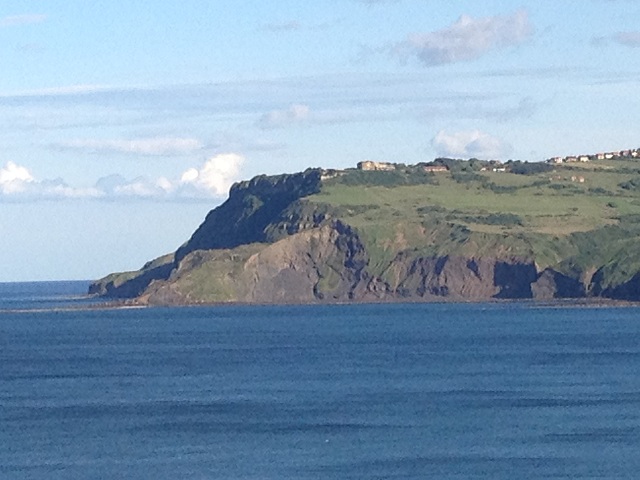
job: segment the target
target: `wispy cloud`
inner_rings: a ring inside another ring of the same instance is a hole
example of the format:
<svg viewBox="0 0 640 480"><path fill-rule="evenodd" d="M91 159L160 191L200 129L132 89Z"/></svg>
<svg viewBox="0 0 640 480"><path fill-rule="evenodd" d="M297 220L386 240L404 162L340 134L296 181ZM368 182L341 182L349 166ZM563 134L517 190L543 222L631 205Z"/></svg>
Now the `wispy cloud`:
<svg viewBox="0 0 640 480"><path fill-rule="evenodd" d="M204 146L200 141L194 138L182 137L155 137L151 138L125 139L81 139L62 142L54 146L58 148L63 149L79 150L89 153L118 153L153 156L166 156L187 154L202 149Z"/></svg>
<svg viewBox="0 0 640 480"><path fill-rule="evenodd" d="M502 159L508 156L513 150L512 146L498 138L477 130L448 132L441 129L432 140L431 144L435 151L441 156L486 159Z"/></svg>
<svg viewBox="0 0 640 480"><path fill-rule="evenodd" d="M425 119L444 119L448 118L488 120L499 122L506 122L516 119L529 118L535 114L540 104L530 97L522 98L515 103L499 96L469 96L465 97L436 99L421 106L421 117Z"/></svg>
<svg viewBox="0 0 640 480"><path fill-rule="evenodd" d="M398 3L402 0L355 0L356 2L361 3L368 5L373 5L389 3Z"/></svg>
<svg viewBox="0 0 640 480"><path fill-rule="evenodd" d="M24 44L16 45L16 51L27 54L34 54L43 52L47 49L41 44L37 43L28 43Z"/></svg>
<svg viewBox="0 0 640 480"><path fill-rule="evenodd" d="M28 90L9 93L0 93L0 99L10 99L14 100L34 98L41 98L65 96L71 96L104 92L116 92L120 90L106 85L88 84L78 84L76 85L72 85L57 87L37 89Z"/></svg>
<svg viewBox="0 0 640 480"><path fill-rule="evenodd" d="M7 27L23 25L41 23L47 19L47 15L41 14L23 14L21 15L15 15L5 16L0 18L0 28Z"/></svg>
<svg viewBox="0 0 640 480"><path fill-rule="evenodd" d="M285 109L273 110L263 115L258 121L258 126L265 129L272 128L279 128L291 125L304 123L309 120L311 111L308 105L300 104L294 104Z"/></svg>
<svg viewBox="0 0 640 480"><path fill-rule="evenodd" d="M288 32L300 30L304 27L299 21L295 20L289 20L287 21L273 23L269 23L262 26L262 30L270 32Z"/></svg>
<svg viewBox="0 0 640 480"><path fill-rule="evenodd" d="M298 20L285 20L287 21L274 22L263 24L259 29L265 32L277 34L285 34L294 32L311 31L316 31L325 30L336 25L339 20L336 20L318 23L304 23Z"/></svg>
<svg viewBox="0 0 640 480"><path fill-rule="evenodd" d="M27 167L8 161L0 170L0 201L19 202L46 200L83 199L121 200L132 199L144 199L170 201L177 200L211 199L225 196L233 182L238 181L245 158L233 152L214 156L199 166L187 169L177 178L171 179L164 177L151 178L142 176L129 180L117 174L101 178L92 187L72 187L62 179L37 179Z"/></svg>
<svg viewBox="0 0 640 480"><path fill-rule="evenodd" d="M630 32L620 32L614 35L613 35L612 39L618 43L626 46L635 48L640 47L640 31L632 31Z"/></svg>
<svg viewBox="0 0 640 480"><path fill-rule="evenodd" d="M640 47L640 31L626 31L624 32L617 32L609 35L597 36L592 37L591 44L596 47L604 47L609 45L612 43L616 43L627 47L634 48Z"/></svg>
<svg viewBox="0 0 640 480"><path fill-rule="evenodd" d="M431 66L473 60L478 58L490 51L517 45L523 42L532 35L533 29L526 10L519 10L510 15L488 17L475 19L466 15L461 16L454 24L442 30L419 34L413 34L404 41L393 46L391 50L394 55L404 58L414 56L426 66Z"/></svg>

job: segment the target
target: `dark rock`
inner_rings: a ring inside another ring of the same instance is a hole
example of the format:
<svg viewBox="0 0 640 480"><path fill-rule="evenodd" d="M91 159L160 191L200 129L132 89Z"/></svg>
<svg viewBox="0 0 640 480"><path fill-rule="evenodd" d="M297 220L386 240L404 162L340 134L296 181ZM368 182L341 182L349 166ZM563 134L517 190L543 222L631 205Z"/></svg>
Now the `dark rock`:
<svg viewBox="0 0 640 480"><path fill-rule="evenodd" d="M278 222L284 210L295 201L303 197L319 192L321 184L321 169L311 169L301 173L274 177L260 176L248 181L235 184L230 190L229 199L208 214L205 220L195 232L187 243L178 249L175 256L178 263L189 253L196 250L217 249L227 249L246 244L258 242L267 242L268 227Z"/></svg>
<svg viewBox="0 0 640 480"><path fill-rule="evenodd" d="M568 276L549 268L540 273L536 281L532 283L531 288L534 299L541 299L580 298L586 295L584 286L580 280Z"/></svg>

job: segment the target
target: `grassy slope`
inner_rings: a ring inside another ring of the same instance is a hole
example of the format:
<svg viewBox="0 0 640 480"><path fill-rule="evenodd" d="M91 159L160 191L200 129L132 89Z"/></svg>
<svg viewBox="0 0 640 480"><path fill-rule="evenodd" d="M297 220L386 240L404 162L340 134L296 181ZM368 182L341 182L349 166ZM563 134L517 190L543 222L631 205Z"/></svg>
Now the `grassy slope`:
<svg viewBox="0 0 640 480"><path fill-rule="evenodd" d="M507 256L520 255L535 259L541 267L554 266L562 270L583 270L624 260L627 272L640 271L640 258L626 253L638 234L632 215L640 215L640 188L624 188L620 185L640 176L640 160L615 160L557 166L552 172L524 175L498 172L438 173L430 177L429 183L403 185L394 178L393 185L384 186L380 172L371 172L371 181L366 180L369 172L348 172L345 176L325 182L321 193L310 197L310 201L338 206L346 220L360 231L370 252L373 272L380 275L398 250L408 249L421 254L450 254ZM619 272L617 282L628 273ZM350 175L357 176L356 181L348 179Z"/></svg>

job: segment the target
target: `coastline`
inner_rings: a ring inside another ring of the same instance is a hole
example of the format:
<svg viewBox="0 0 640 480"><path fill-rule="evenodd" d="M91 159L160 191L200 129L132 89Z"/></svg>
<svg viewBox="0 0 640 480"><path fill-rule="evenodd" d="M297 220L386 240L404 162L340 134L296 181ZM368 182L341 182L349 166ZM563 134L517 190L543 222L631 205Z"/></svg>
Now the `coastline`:
<svg viewBox="0 0 640 480"><path fill-rule="evenodd" d="M356 306L369 305L373 306L396 305L416 305L420 304L429 305L499 305L503 306L514 305L533 308L558 309L566 308L577 309L612 308L640 308L640 302L636 302L597 298L590 299L569 299L545 300L523 299L453 300L442 299L425 301L417 300L401 300L338 302L289 302L255 303L242 302L182 303L159 305L151 305L119 300L107 301L100 303L94 303L48 307L20 308L0 308L0 315L15 314L94 311L125 310L179 309L188 308L259 307L309 307Z"/></svg>

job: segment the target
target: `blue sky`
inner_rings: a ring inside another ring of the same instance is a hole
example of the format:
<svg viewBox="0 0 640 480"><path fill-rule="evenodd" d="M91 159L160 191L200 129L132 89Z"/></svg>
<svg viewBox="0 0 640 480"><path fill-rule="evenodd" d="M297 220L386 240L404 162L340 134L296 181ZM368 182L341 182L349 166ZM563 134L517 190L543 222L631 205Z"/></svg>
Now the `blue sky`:
<svg viewBox="0 0 640 480"><path fill-rule="evenodd" d="M223 201L232 182L264 173L296 172L309 167L344 168L366 159L417 164L441 156L539 161L554 156L640 147L638 113L640 109L640 2L636 0L449 1L437 0L195 1L167 2L139 1L27 0L0 4L0 212L0 281L96 278L115 270L136 269L153 257L173 250L186 240L211 208Z"/></svg>

